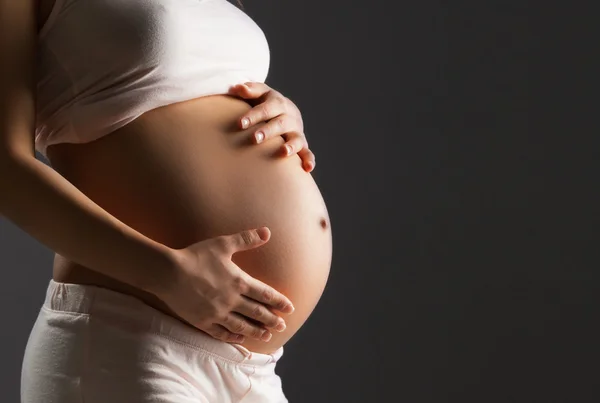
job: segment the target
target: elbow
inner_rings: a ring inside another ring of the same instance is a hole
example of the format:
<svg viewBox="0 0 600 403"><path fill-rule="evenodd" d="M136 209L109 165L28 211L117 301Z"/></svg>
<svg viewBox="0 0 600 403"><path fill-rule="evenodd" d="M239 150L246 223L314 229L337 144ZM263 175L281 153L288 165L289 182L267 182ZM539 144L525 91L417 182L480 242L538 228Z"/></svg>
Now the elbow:
<svg viewBox="0 0 600 403"><path fill-rule="evenodd" d="M36 159L35 152L31 146L25 145L16 146L4 143L0 145L0 175L5 175L10 173L11 168L15 168L15 164L19 164L26 161L29 162Z"/></svg>
<svg viewBox="0 0 600 403"><path fill-rule="evenodd" d="M27 152L25 150L12 147L7 147L4 143L0 147L0 199L3 193L10 190L15 185L15 177L18 176L18 172L24 167L36 161L35 153L31 151Z"/></svg>

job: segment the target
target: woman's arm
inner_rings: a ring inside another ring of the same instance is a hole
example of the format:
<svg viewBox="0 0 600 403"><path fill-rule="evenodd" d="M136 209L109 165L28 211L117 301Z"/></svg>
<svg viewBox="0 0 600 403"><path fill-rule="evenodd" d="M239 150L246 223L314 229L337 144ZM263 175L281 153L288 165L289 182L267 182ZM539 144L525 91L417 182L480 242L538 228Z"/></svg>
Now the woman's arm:
<svg viewBox="0 0 600 403"><path fill-rule="evenodd" d="M146 290L155 289L155 281L164 277L163 273L173 267L171 249L144 236L115 218L86 196L58 173L35 158L34 149L35 113L35 77L34 70L37 40L37 2L33 0L0 0L0 213L46 246L69 259L120 280Z"/></svg>
<svg viewBox="0 0 600 403"><path fill-rule="evenodd" d="M53 169L32 157L17 157L1 153L0 158L0 213L40 242L59 254L75 262L147 291L155 293L168 271L175 268L173 250L145 236L123 223L100 207Z"/></svg>

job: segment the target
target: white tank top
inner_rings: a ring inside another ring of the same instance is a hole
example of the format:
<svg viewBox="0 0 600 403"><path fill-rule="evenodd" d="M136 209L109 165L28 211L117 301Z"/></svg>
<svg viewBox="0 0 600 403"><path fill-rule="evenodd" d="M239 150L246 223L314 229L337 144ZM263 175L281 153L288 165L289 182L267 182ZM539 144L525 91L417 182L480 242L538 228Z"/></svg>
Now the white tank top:
<svg viewBox="0 0 600 403"><path fill-rule="evenodd" d="M226 0L56 0L56 4L40 32L36 68L37 83L35 149L46 157L46 147L59 143L85 143L95 140L124 126L149 110L174 103L215 94L226 94L232 85L248 81L264 82L268 74L270 59L269 47L263 31L249 16Z"/></svg>

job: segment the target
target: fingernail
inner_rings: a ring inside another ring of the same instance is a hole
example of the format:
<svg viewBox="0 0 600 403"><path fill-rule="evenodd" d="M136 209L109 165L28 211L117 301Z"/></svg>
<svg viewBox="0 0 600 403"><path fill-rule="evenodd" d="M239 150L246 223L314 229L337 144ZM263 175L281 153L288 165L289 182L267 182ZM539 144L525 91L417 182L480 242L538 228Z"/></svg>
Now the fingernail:
<svg viewBox="0 0 600 403"><path fill-rule="evenodd" d="M270 332L264 332L262 336L261 337L262 340L266 342L267 342L271 339L272 335Z"/></svg>
<svg viewBox="0 0 600 403"><path fill-rule="evenodd" d="M242 127L245 129L249 126L250 122L251 121L247 118L243 118L241 122L242 123Z"/></svg>
<svg viewBox="0 0 600 403"><path fill-rule="evenodd" d="M243 340L244 342L244 336L240 335L237 335L236 337L236 341L242 342Z"/></svg>
<svg viewBox="0 0 600 403"><path fill-rule="evenodd" d="M289 305L287 305L286 309L285 307L285 311L290 312L288 313L293 313L295 311L295 307L291 304Z"/></svg>
<svg viewBox="0 0 600 403"><path fill-rule="evenodd" d="M255 134L255 138L257 143L261 143L263 141L264 137L264 133L260 131Z"/></svg>
<svg viewBox="0 0 600 403"><path fill-rule="evenodd" d="M293 149L291 145L287 144L288 145L285 145L287 155L290 155L292 153Z"/></svg>
<svg viewBox="0 0 600 403"><path fill-rule="evenodd" d="M282 332L286 327L285 323L282 319L277 325L275 328L277 331Z"/></svg>

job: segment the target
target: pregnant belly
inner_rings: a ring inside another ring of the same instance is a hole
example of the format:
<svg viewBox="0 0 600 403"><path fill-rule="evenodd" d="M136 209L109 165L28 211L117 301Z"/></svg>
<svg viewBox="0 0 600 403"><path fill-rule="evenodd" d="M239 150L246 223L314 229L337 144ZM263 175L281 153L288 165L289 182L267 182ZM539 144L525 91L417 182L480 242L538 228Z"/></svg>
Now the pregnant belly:
<svg viewBox="0 0 600 403"><path fill-rule="evenodd" d="M149 237L173 248L181 248L204 239L267 225L272 234L269 242L257 249L236 253L231 259L252 276L272 286L290 298L297 310L291 315L285 315L287 327L283 333L275 332L268 343L247 338L244 346L252 351L270 353L286 343L306 320L315 307L323 291L329 272L332 250L330 222L325 204L312 175L303 171L299 156L283 157L279 150L284 141L279 137L257 145L250 144L250 135L258 126L248 130L238 130L236 120L251 107L245 102L229 96L218 95L170 105L148 112L123 128L98 140L84 144L60 144L49 147L48 156L53 167L62 175L103 208L128 225ZM54 280L97 285L133 295L167 314L178 316L154 296L55 255Z"/></svg>

